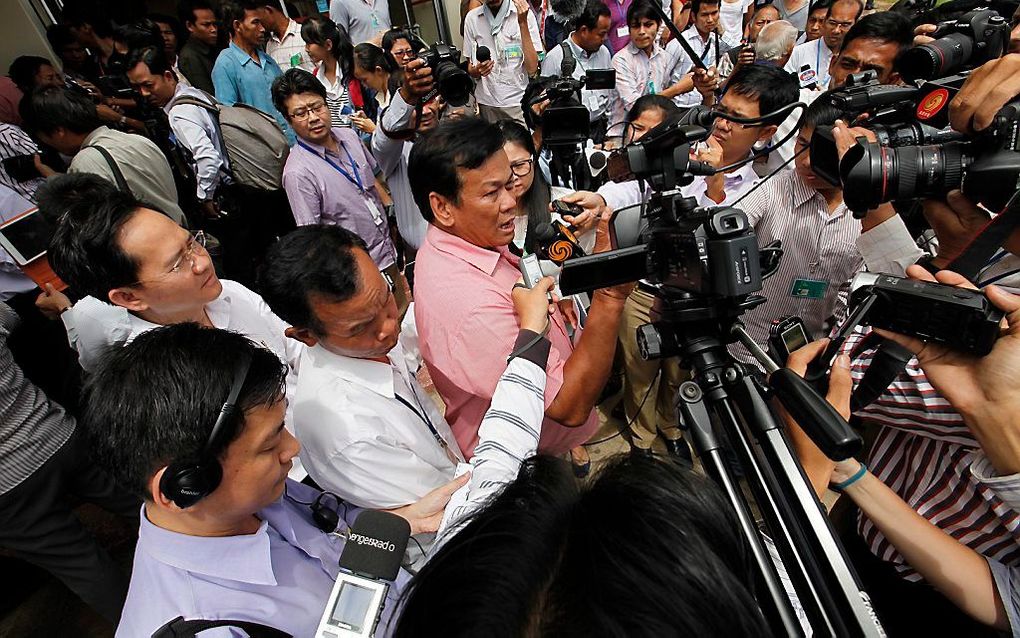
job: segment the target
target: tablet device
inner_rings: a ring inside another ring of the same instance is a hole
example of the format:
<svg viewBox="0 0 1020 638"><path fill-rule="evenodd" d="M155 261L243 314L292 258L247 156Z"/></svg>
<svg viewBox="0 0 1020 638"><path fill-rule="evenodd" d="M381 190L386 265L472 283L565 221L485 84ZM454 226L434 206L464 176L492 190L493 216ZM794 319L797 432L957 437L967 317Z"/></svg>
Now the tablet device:
<svg viewBox="0 0 1020 638"><path fill-rule="evenodd" d="M54 230L39 213L37 208L34 208L0 225L0 246L3 246L19 266L24 266L45 255Z"/></svg>

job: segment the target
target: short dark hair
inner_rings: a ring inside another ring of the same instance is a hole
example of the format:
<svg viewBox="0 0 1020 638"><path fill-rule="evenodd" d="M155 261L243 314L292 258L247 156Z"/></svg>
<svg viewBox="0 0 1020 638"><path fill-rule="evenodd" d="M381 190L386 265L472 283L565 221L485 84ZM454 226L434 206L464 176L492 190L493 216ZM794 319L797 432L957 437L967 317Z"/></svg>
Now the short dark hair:
<svg viewBox="0 0 1020 638"><path fill-rule="evenodd" d="M320 96L324 100L328 99L325 88L319 80L309 72L299 68L291 68L275 79L271 87L271 92L274 106L288 120L289 114L286 107L286 101L295 94L312 93Z"/></svg>
<svg viewBox="0 0 1020 638"><path fill-rule="evenodd" d="M635 0L628 9L626 17L628 26L632 26L638 24L641 20L648 19L661 23L661 20L651 1L647 0Z"/></svg>
<svg viewBox="0 0 1020 638"><path fill-rule="evenodd" d="M693 17L697 15L703 5L719 5L722 0L691 0L691 11L690 15Z"/></svg>
<svg viewBox="0 0 1020 638"><path fill-rule="evenodd" d="M331 53L337 60L342 82L348 82L353 76L353 60L354 46L346 30L327 18L320 16L313 16L304 22L301 27L301 37L308 44L314 44L325 47L327 41L332 43Z"/></svg>
<svg viewBox="0 0 1020 638"><path fill-rule="evenodd" d="M98 117L95 102L89 97L62 87L46 87L27 94L22 100L20 108L24 126L29 132L51 133L59 127L80 134L87 134L102 125Z"/></svg>
<svg viewBox="0 0 1020 638"><path fill-rule="evenodd" d="M52 62L46 58L37 56L25 55L17 58L12 62L8 70L8 74L11 79L23 93L30 93L35 87L35 76L42 67L47 66L54 66Z"/></svg>
<svg viewBox="0 0 1020 638"><path fill-rule="evenodd" d="M358 235L339 226L312 225L299 227L281 239L268 250L259 274L259 290L270 309L291 326L308 329L321 336L326 330L312 310L309 298L313 294L322 295L336 302L347 301L359 291L360 277L354 254L355 248L367 252L367 245Z"/></svg>
<svg viewBox="0 0 1020 638"><path fill-rule="evenodd" d="M164 41L158 25L153 21L147 18L132 23L116 27L114 31L114 40L126 44L129 52L136 49L151 46L164 47Z"/></svg>
<svg viewBox="0 0 1020 638"><path fill-rule="evenodd" d="M865 16L856 22L847 32L841 45L840 52L844 51L855 39L873 39L888 43L894 43L899 45L899 51L896 57L897 61L906 50L912 46L913 40L913 30L909 19L899 13L891 11L883 11Z"/></svg>
<svg viewBox="0 0 1020 638"><path fill-rule="evenodd" d="M731 76L726 85L725 91L751 99L757 100L760 115L767 114L799 101L799 87L798 82L793 75L779 68L766 65L747 65L741 67ZM763 124L780 124L787 116L780 115L763 122Z"/></svg>
<svg viewBox="0 0 1020 638"><path fill-rule="evenodd" d="M827 8L827 17L831 14L832 8L837 4L841 2L853 3L857 5L857 11L855 16L855 20L859 19L863 13L865 7L865 3L861 0L833 0ZM812 9L814 8L812 5Z"/></svg>
<svg viewBox="0 0 1020 638"><path fill-rule="evenodd" d="M811 2L809 8L809 14L821 9L828 11L829 7L833 4L833 0L814 0L814 2Z"/></svg>
<svg viewBox="0 0 1020 638"><path fill-rule="evenodd" d="M236 362L249 352L251 362L238 398L238 406L244 411L278 402L284 398L287 367L275 354L240 334L225 330L202 327L194 323L183 323L156 328L145 332L123 347L113 347L104 354L97 369L86 382L83 430L99 464L125 489L151 501L149 486L152 477L159 469L172 463L193 463L201 460L213 426L228 395L235 373ZM218 459L243 430L243 420L228 420L226 433L211 452Z"/></svg>
<svg viewBox="0 0 1020 638"><path fill-rule="evenodd" d="M820 95L807 107L801 127L809 126L816 127L820 125L833 125L837 119L846 118L848 114L834 105L832 101L832 97L833 91L826 91Z"/></svg>
<svg viewBox="0 0 1020 638"><path fill-rule="evenodd" d="M394 636L420 636L422 626L456 627L449 636L476 636L494 632L501 636L766 636L771 635L752 593L754 580L750 551L732 508L716 485L691 470L665 461L621 455L607 463L589 483L578 484L564 461L540 456L525 462L515 480L440 548L403 593L404 603ZM648 587L669 594L648 596Z"/></svg>
<svg viewBox="0 0 1020 638"><path fill-rule="evenodd" d="M408 178L415 201L423 217L431 223L434 219L429 197L430 193L435 192L455 202L460 202L461 183L458 169L476 169L497 152L502 151L503 135L498 126L476 117L469 116L442 120L436 128L421 137L412 147L408 162Z"/></svg>
<svg viewBox="0 0 1020 638"><path fill-rule="evenodd" d="M638 98L627 113L625 117L625 122L632 122L638 119L644 112L656 109L664 112L664 120L679 112L679 107L670 99L658 94L648 94Z"/></svg>
<svg viewBox="0 0 1020 638"><path fill-rule="evenodd" d="M113 36L113 23L106 8L105 3L91 2L85 0L78 2L65 2L61 15L61 22L73 28L79 28L88 23L98 37L106 38Z"/></svg>
<svg viewBox="0 0 1020 638"><path fill-rule="evenodd" d="M105 301L111 289L132 284L138 280L138 263L122 250L118 243L118 235L121 228L143 205L131 195L117 190L115 186L103 178L90 173L71 173L52 177L37 190L37 202L41 214L56 226L46 255L55 273L79 293Z"/></svg>
<svg viewBox="0 0 1020 638"><path fill-rule="evenodd" d="M171 67L162 46L147 46L142 48L133 50L129 52L124 70L130 70L140 63L144 63L148 68L151 74L156 75L162 75L167 71L172 71Z"/></svg>
<svg viewBox="0 0 1020 638"><path fill-rule="evenodd" d="M46 36L49 43L58 56L61 56L64 48L71 44L77 43L77 40L71 31L70 27L65 24L53 24L46 28Z"/></svg>
<svg viewBox="0 0 1020 638"><path fill-rule="evenodd" d="M200 10L208 10L216 13L211 3L207 0L182 0L179 6L178 13L179 18L182 24L186 26L189 22L194 24L195 20L195 11Z"/></svg>
<svg viewBox="0 0 1020 638"><path fill-rule="evenodd" d="M597 28L600 17L611 17L612 14L607 5L599 0L587 0L582 9L580 14L573 20L572 28L576 30L583 27L592 30Z"/></svg>
<svg viewBox="0 0 1020 638"><path fill-rule="evenodd" d="M234 34L234 21L244 22L246 11L256 11L258 8L258 3L253 0L223 0L219 7L218 17L221 25L232 37Z"/></svg>

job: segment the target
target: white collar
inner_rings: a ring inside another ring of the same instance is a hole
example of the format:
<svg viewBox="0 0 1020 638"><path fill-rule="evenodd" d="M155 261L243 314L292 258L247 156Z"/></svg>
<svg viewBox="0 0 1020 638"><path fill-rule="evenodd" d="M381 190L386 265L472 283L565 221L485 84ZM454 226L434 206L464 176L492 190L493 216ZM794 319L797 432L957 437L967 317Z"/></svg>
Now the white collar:
<svg viewBox="0 0 1020 638"><path fill-rule="evenodd" d="M397 344L387 355L389 360L388 364L372 360L355 358L336 354L327 350L320 344L308 349L314 369L364 388L389 399L395 398L394 374L409 374L404 363L404 353L399 340Z"/></svg>

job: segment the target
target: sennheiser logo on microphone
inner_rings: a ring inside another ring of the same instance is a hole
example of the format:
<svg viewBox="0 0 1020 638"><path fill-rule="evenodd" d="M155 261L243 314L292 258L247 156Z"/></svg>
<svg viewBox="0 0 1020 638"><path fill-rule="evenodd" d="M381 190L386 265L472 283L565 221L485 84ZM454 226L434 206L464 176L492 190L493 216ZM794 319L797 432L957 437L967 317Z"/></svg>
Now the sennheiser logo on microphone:
<svg viewBox="0 0 1020 638"><path fill-rule="evenodd" d="M366 545L391 552L397 551L394 542L382 540L361 534L351 532L349 540L360 545Z"/></svg>

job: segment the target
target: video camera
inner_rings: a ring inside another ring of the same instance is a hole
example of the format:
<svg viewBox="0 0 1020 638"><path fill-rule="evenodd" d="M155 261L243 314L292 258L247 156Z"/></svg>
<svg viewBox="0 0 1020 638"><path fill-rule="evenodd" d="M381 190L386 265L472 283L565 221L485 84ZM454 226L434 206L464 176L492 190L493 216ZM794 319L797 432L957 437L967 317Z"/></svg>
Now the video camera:
<svg viewBox="0 0 1020 638"><path fill-rule="evenodd" d="M943 195L955 189L961 189L972 200L994 211L1001 210L1016 191L1016 181L1020 171L1020 130L1017 125L1020 112L1020 100L1011 101L999 111L990 126L980 133L970 136L953 131L948 124L949 104L968 76L964 73L923 83L920 87L879 85L871 72L854 76L845 88L831 92L832 103L852 115L870 113L869 118L853 124L875 131L878 142L861 141L838 160L831 126L818 126L810 150L813 170L828 181L842 187L846 204L858 218L881 203Z"/></svg>
<svg viewBox="0 0 1020 638"><path fill-rule="evenodd" d="M543 133L543 145L552 149L582 145L591 137L590 113L581 100L581 91L585 89L592 90L608 90L616 88L616 69L589 69L581 80L566 76L556 76L544 79L544 90L529 101L528 108L548 98L549 104L542 114L540 121Z"/></svg>
<svg viewBox="0 0 1020 638"><path fill-rule="evenodd" d="M453 45L446 44L442 42L437 42L418 56L432 69L434 82L440 94L447 103L453 106L462 106L467 103L474 90L474 81L467 72L467 62L461 62L461 52Z"/></svg>

